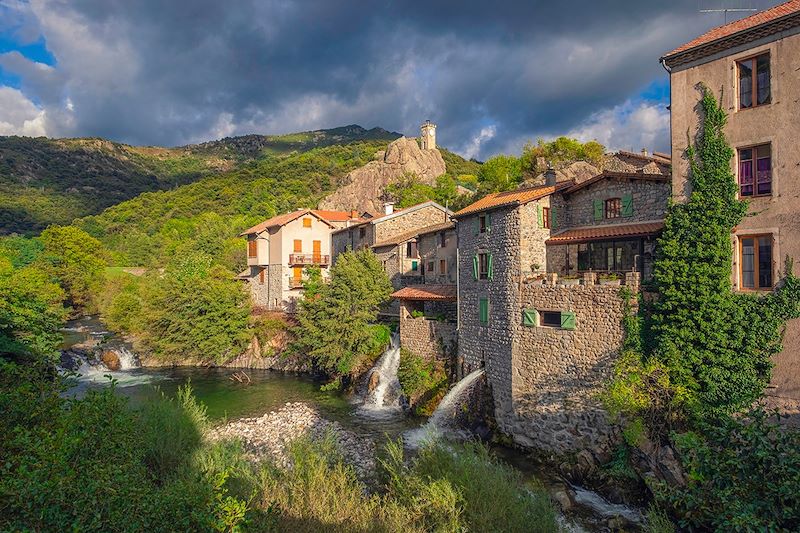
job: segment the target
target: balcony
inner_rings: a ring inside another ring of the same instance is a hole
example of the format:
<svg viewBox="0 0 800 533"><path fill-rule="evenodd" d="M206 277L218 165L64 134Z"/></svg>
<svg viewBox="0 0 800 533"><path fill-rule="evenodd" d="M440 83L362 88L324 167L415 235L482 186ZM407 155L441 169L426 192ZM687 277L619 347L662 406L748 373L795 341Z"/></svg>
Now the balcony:
<svg viewBox="0 0 800 533"><path fill-rule="evenodd" d="M330 263L330 256L315 253L311 254L294 253L289 255L289 262L290 266L299 265L311 265L328 266Z"/></svg>

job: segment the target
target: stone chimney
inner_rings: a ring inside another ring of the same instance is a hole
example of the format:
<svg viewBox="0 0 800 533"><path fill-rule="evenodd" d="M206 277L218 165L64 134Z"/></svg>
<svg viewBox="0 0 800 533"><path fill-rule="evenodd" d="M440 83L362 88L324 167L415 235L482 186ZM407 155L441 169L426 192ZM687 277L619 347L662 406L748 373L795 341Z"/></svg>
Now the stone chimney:
<svg viewBox="0 0 800 533"><path fill-rule="evenodd" d="M556 184L557 178L555 170L549 165L544 175L545 177L545 186L552 186Z"/></svg>
<svg viewBox="0 0 800 533"><path fill-rule="evenodd" d="M387 215L393 214L394 210L394 202L385 202L384 205L384 214Z"/></svg>

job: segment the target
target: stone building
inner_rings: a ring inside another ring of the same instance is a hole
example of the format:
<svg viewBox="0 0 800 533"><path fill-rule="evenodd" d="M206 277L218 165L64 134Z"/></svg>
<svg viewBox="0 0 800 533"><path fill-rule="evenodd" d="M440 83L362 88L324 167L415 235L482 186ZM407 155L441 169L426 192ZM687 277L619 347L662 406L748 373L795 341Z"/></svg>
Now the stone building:
<svg viewBox="0 0 800 533"><path fill-rule="evenodd" d="M699 118L696 109L701 96L698 85L703 82L715 95L728 115L724 133L736 153L731 165L737 180L739 196L749 202L749 214L735 229L730 238L735 260L731 266L731 278L735 291L771 292L780 281L785 272L785 257L794 258L794 274L800 275L800 146L800 75L800 0L793 0L712 30L666 54L661 60L670 75L672 150L674 172L673 195L675 201L686 201L691 191L687 178L689 169L685 157L688 131L693 134L698 130ZM800 413L800 319L788 322L784 338L784 350L776 356L772 382L766 393L772 403L792 413Z"/></svg>
<svg viewBox="0 0 800 533"><path fill-rule="evenodd" d="M338 228L344 228L363 221L355 211L347 212L302 209L274 217L244 231L240 235L247 238L247 269L237 276L248 283L253 304L258 307L270 310L294 311L296 299L302 295L302 283L305 268L311 265L320 266L325 277L331 262L331 233Z"/></svg>
<svg viewBox="0 0 800 533"><path fill-rule="evenodd" d="M450 367L456 353L457 341L456 330L457 308L456 304L457 260L457 237L453 221L425 227L417 232L415 238L420 264L420 274L413 280L415 283L401 288L392 295L399 303L400 335L401 346L420 356L432 359L437 358L443 360Z"/></svg>
<svg viewBox="0 0 800 533"><path fill-rule="evenodd" d="M346 228L332 231L332 254L334 263L337 255L347 250L357 250L363 248L371 248L379 258L395 289L399 289L422 276L422 262L420 258L417 243L417 236L422 228L449 222L452 212L432 200L401 210L394 210L392 203L385 203L383 215L360 221Z"/></svg>
<svg viewBox="0 0 800 533"><path fill-rule="evenodd" d="M660 231L670 192L669 178L658 165L658 173L608 171L576 184L573 180L558 182L554 172L547 172L544 185L489 195L456 213L458 244L458 356L462 374L484 367L494 402L498 427L522 445L559 453L590 449L601 459L611 449L616 435L595 397L610 374L621 343L624 303L619 296L619 286L624 283L634 291L639 291L645 243ZM618 273L620 279L602 279L598 274Z"/></svg>

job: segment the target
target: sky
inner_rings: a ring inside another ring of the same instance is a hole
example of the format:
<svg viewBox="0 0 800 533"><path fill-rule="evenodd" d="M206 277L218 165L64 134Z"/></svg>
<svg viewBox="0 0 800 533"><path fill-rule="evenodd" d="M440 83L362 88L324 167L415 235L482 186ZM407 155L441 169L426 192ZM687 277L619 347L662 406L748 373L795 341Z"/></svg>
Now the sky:
<svg viewBox="0 0 800 533"><path fill-rule="evenodd" d="M422 120L437 122L437 143L468 157L484 159L499 153L518 154L525 142L565 135L601 142L610 149L669 151L669 78L657 60L665 53L724 21L722 13L699 13L703 8L748 7L763 9L779 3L771 0L558 0L459 0L135 0L0 0L0 135L67 137L94 136L137 145L175 146L249 133L276 134L358 124L417 136Z"/></svg>

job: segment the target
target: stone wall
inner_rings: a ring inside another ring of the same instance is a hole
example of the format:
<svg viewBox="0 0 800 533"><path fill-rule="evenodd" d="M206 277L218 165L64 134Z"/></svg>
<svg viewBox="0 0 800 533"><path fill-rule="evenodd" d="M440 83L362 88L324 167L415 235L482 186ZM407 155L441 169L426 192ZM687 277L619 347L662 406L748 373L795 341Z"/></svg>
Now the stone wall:
<svg viewBox="0 0 800 533"><path fill-rule="evenodd" d="M446 212L438 205L431 204L421 208L414 210L409 209L408 212L400 211L395 213L395 215L378 221L374 224L375 228L375 238L374 243L382 242L395 236L412 230L421 229L427 226L447 222L449 219Z"/></svg>
<svg viewBox="0 0 800 533"><path fill-rule="evenodd" d="M520 249L519 247L521 272L522 276L545 272L547 265L547 252L545 242L551 235L551 229L540 227L538 211L540 206L545 209L550 207L550 197L546 197L519 207L520 227ZM538 265L538 270L534 270L534 265Z"/></svg>
<svg viewBox="0 0 800 533"><path fill-rule="evenodd" d="M402 302L401 307L400 332L401 346L416 355L431 360L442 360L448 368L457 353L457 334L455 322L450 320L441 321L424 318L414 318L410 316L411 308L410 302Z"/></svg>
<svg viewBox="0 0 800 533"><path fill-rule="evenodd" d="M619 287L603 285L543 286L524 284L519 307L513 308L512 357L513 373L511 382L501 384L512 389L512 409L496 412L498 424L521 445L559 453L567 453L587 449L599 455L605 455L613 448L617 435L597 397L609 379L623 339L622 319L624 315L624 302L619 296ZM522 310L535 311L567 311L575 314L575 330L554 327L523 325Z"/></svg>
<svg viewBox="0 0 800 533"><path fill-rule="evenodd" d="M640 180L630 180L619 178L607 178L577 191L567 196L567 216L562 218L564 223L560 228L583 226L615 224L625 224L646 221L659 220L664 218L671 191L671 184L667 182L660 182ZM609 219L603 218L599 220L594 220L594 200L604 201L611 198L621 198L628 194L632 195L633 214L629 217L622 217Z"/></svg>

